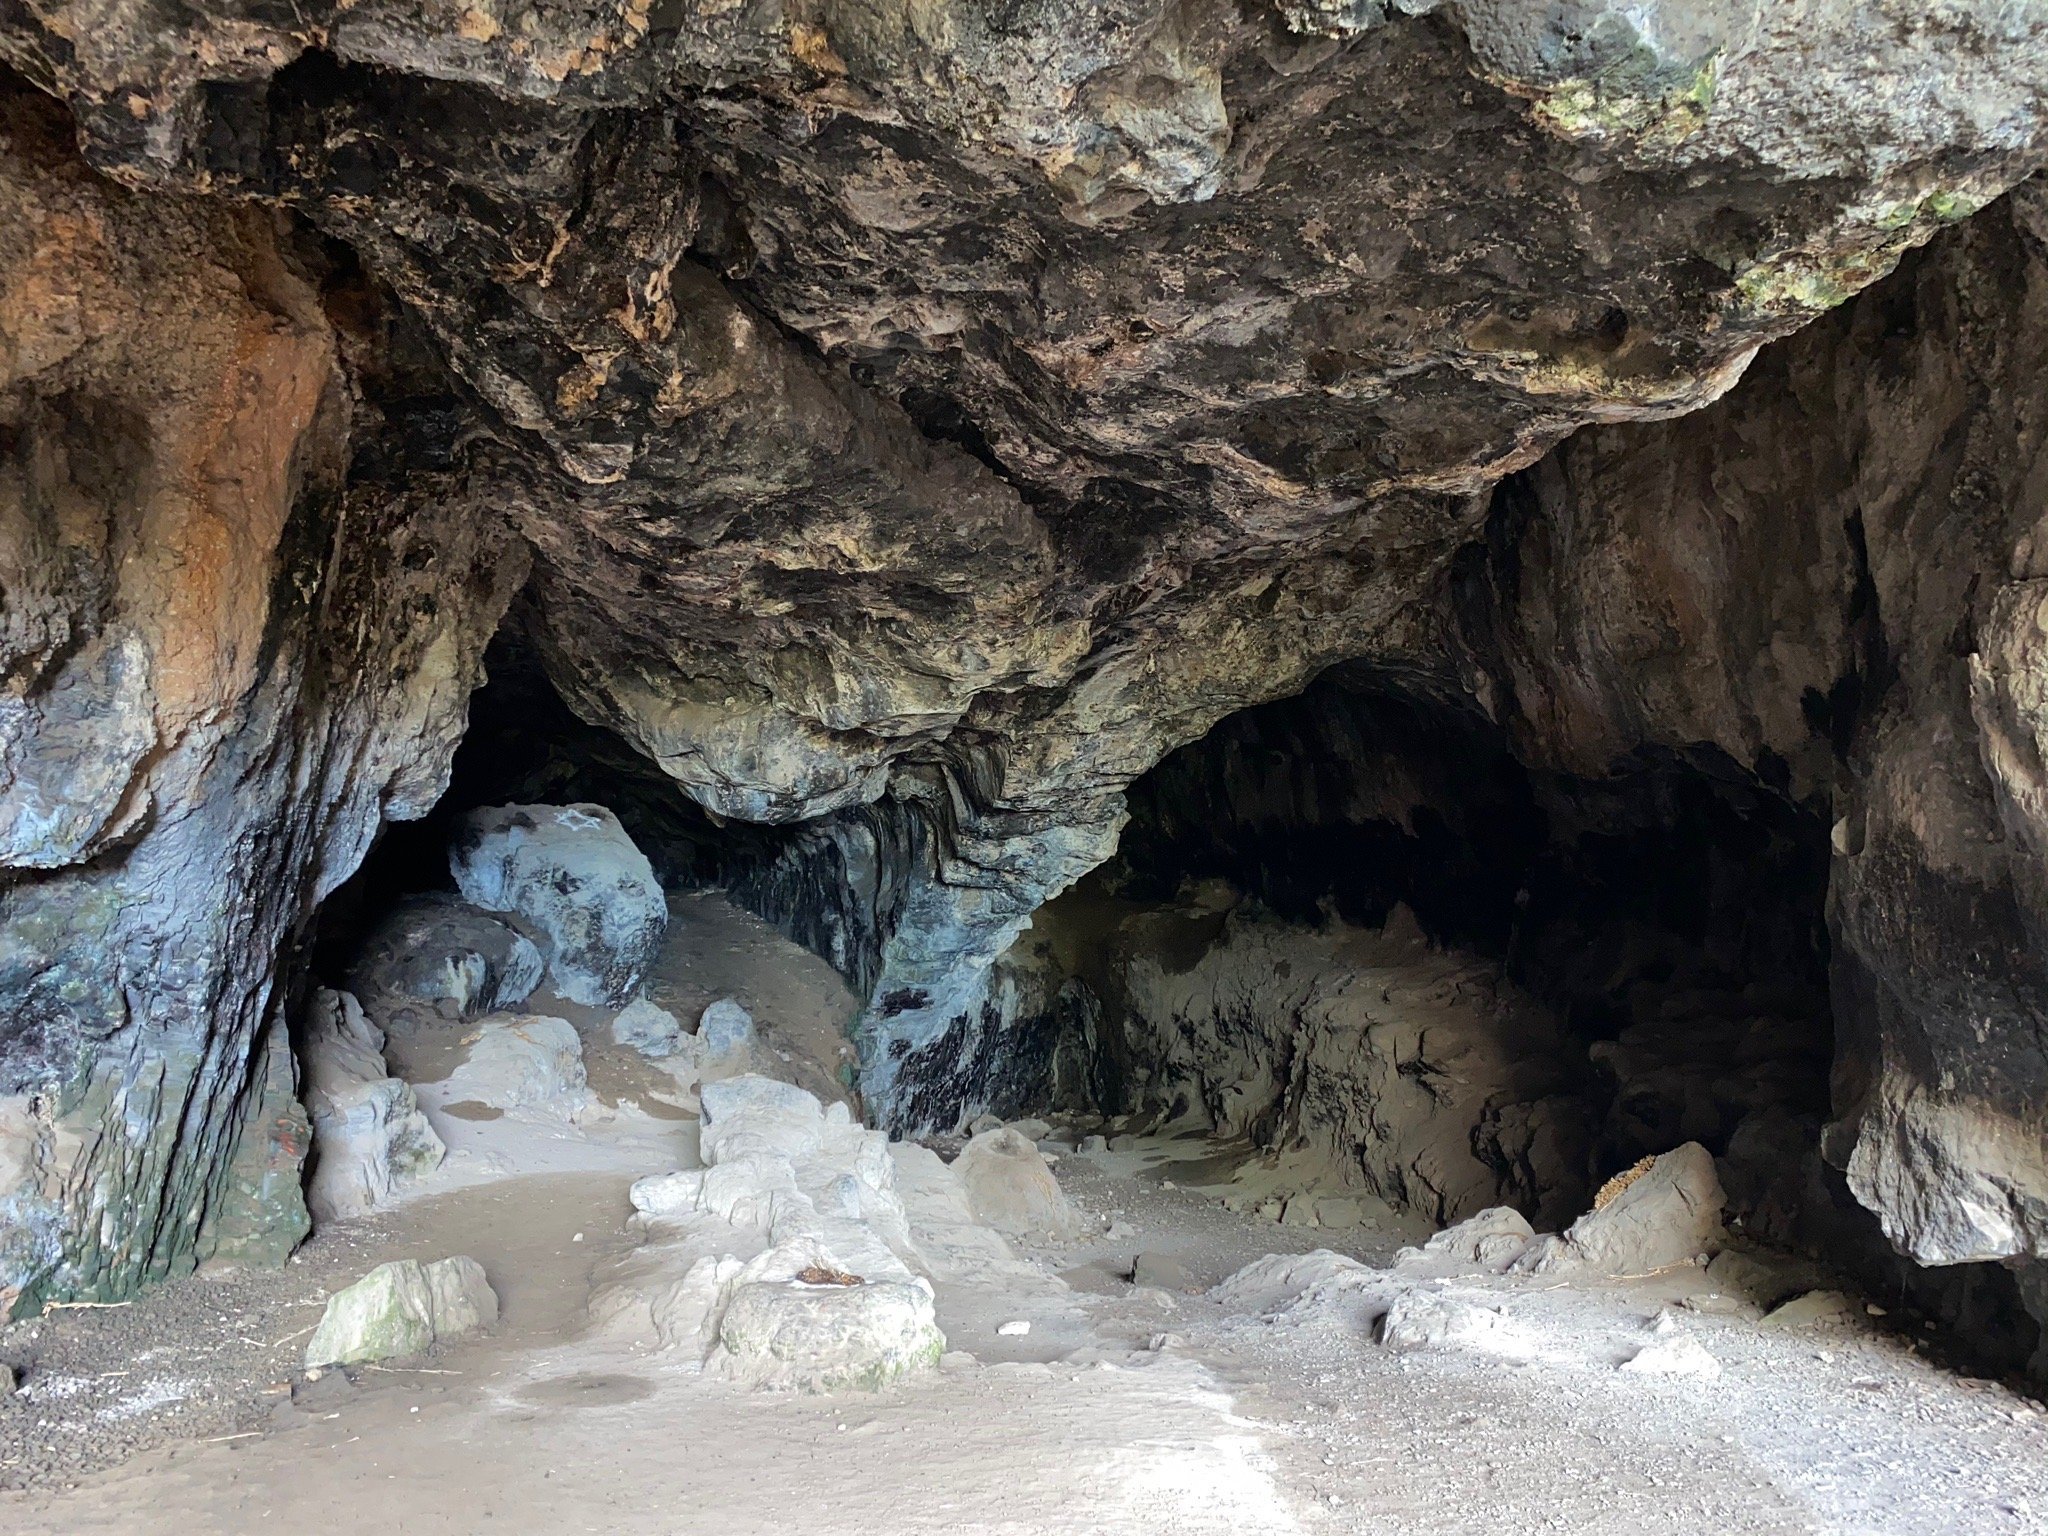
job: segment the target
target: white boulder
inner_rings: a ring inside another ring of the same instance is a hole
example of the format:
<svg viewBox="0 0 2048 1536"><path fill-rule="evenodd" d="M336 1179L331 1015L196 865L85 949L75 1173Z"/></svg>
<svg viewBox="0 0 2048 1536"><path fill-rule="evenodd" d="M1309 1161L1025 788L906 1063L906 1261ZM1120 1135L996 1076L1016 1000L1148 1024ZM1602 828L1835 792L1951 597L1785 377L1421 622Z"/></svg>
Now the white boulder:
<svg viewBox="0 0 2048 1536"><path fill-rule="evenodd" d="M1380 1321L1377 1337L1383 1347L1398 1352L1446 1350L1473 1353L1514 1360L1530 1359L1535 1353L1534 1341L1523 1329L1490 1308L1457 1297L1418 1287L1396 1297Z"/></svg>
<svg viewBox="0 0 2048 1536"><path fill-rule="evenodd" d="M1633 1374L1698 1379L1714 1379L1722 1373L1720 1363L1691 1335L1679 1333L1653 1341L1619 1366L1621 1371Z"/></svg>
<svg viewBox="0 0 2048 1536"><path fill-rule="evenodd" d="M541 1109L573 1116L591 1102L579 1035L568 1021L551 1016L499 1014L480 1019L468 1041L467 1057L447 1079L443 1092L448 1102L475 1101L504 1110Z"/></svg>
<svg viewBox="0 0 2048 1536"><path fill-rule="evenodd" d="M586 1006L617 1007L631 998L661 946L668 919L666 899L649 863L608 809L591 803L565 806L517 805L481 809L466 816L450 850L450 867L464 899L489 911L518 913L539 928L549 939L548 972L561 995Z"/></svg>
<svg viewBox="0 0 2048 1536"><path fill-rule="evenodd" d="M479 1263L460 1255L423 1265L412 1259L380 1264L357 1282L330 1296L321 1320L305 1350L304 1363L308 1368L419 1355L436 1342L495 1324L499 1305Z"/></svg>
<svg viewBox="0 0 2048 1536"><path fill-rule="evenodd" d="M817 1391L879 1388L917 1371L935 1367L946 1344L936 1323L931 1289L920 1282L809 1283L799 1279L786 1282L756 1282L737 1286L722 1312L717 1333L725 1372L753 1386Z"/></svg>
<svg viewBox="0 0 2048 1536"><path fill-rule="evenodd" d="M446 1148L420 1111L412 1085L387 1075L382 1035L351 993L322 989L315 993L304 1037L305 1099L312 1127L312 1169L305 1188L308 1208L317 1221L361 1216L387 1201L397 1183L439 1167Z"/></svg>

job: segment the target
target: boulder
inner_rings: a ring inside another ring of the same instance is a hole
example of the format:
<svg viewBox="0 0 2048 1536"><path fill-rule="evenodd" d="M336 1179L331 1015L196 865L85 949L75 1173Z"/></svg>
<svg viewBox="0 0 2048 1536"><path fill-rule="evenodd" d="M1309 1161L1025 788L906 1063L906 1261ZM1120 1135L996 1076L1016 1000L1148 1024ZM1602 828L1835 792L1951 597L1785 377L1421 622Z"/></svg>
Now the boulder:
<svg viewBox="0 0 2048 1536"><path fill-rule="evenodd" d="M1010 1236L1069 1236L1077 1229L1078 1222L1056 1179L1035 1146L1013 1130L1000 1126L973 1136L952 1166L963 1187L974 1218Z"/></svg>
<svg viewBox="0 0 2048 1536"><path fill-rule="evenodd" d="M323 989L316 991L304 1036L305 1100L312 1127L313 1166L306 1185L306 1205L316 1220L333 1220L362 1215L387 1201L397 1183L439 1167L445 1147L420 1110L411 1084L388 1076L382 1054L384 1039L351 993Z"/></svg>
<svg viewBox="0 0 2048 1536"><path fill-rule="evenodd" d="M673 1055L680 1049L684 1034L680 1021L670 1012L643 996L627 1004L614 1018L611 1029L614 1042L631 1048L650 1058L663 1058Z"/></svg>
<svg viewBox="0 0 2048 1536"><path fill-rule="evenodd" d="M1545 1273L1584 1270L1610 1275L1637 1275L1688 1263L1717 1248L1724 1238L1721 1217L1725 1199L1711 1155L1699 1143L1690 1143L1648 1160L1608 1183L1596 1198L1595 1209L1578 1219L1560 1238L1532 1244L1512 1266L1520 1272Z"/></svg>
<svg viewBox="0 0 2048 1536"><path fill-rule="evenodd" d="M1381 1346L1396 1352L1454 1350L1514 1359L1528 1359L1536 1353L1533 1340L1517 1325L1484 1306L1419 1287L1396 1297L1380 1320L1376 1337Z"/></svg>
<svg viewBox="0 0 2048 1536"><path fill-rule="evenodd" d="M742 1284L734 1290L719 1322L718 1341L729 1356L724 1368L751 1386L816 1391L877 1388L937 1364L946 1342L935 1321L932 1292L922 1284L906 1281L851 1284L808 1284L800 1281Z"/></svg>
<svg viewBox="0 0 2048 1536"><path fill-rule="evenodd" d="M1833 1290L1811 1290L1783 1303L1767 1314L1763 1321L1765 1326L1783 1328L1851 1327L1861 1324L1866 1316L1863 1308L1842 1292Z"/></svg>
<svg viewBox="0 0 2048 1536"><path fill-rule="evenodd" d="M400 997L424 1003L445 1014L465 1019L519 1005L542 983L545 961L532 941L504 920L447 894L415 897L400 903L372 931L349 974L356 993L373 998Z"/></svg>
<svg viewBox="0 0 2048 1536"><path fill-rule="evenodd" d="M480 809L465 817L450 849L450 866L464 899L489 911L517 913L535 925L549 940L548 974L563 997L589 1006L618 1007L632 996L661 946L668 920L667 901L649 863L608 809L590 803L564 806L516 805Z"/></svg>
<svg viewBox="0 0 2048 1536"><path fill-rule="evenodd" d="M1134 1286L1154 1288L1171 1292L1189 1292L1201 1289L1200 1283L1185 1266L1168 1256L1147 1252L1138 1254L1134 1260L1130 1279Z"/></svg>
<svg viewBox="0 0 2048 1536"><path fill-rule="evenodd" d="M580 1037L567 1020L549 1016L494 1015L480 1020L469 1041L467 1059L448 1077L443 1094L450 1102L475 1101L504 1110L539 1108L573 1114L590 1101Z"/></svg>
<svg viewBox="0 0 2048 1536"><path fill-rule="evenodd" d="M707 1005L700 1016L697 1036L704 1059L708 1061L727 1060L749 1049L755 1041L755 1024L750 1012L734 998L724 998Z"/></svg>
<svg viewBox="0 0 2048 1536"><path fill-rule="evenodd" d="M499 1305L480 1265L468 1257L459 1256L424 1264L408 1259L380 1264L357 1282L330 1296L321 1320L306 1347L303 1361L308 1368L404 1357L422 1353L436 1342L495 1324Z"/></svg>
<svg viewBox="0 0 2048 1536"><path fill-rule="evenodd" d="M1511 1207L1491 1207L1433 1235L1423 1244L1423 1254L1502 1273L1526 1251L1536 1235L1528 1220Z"/></svg>

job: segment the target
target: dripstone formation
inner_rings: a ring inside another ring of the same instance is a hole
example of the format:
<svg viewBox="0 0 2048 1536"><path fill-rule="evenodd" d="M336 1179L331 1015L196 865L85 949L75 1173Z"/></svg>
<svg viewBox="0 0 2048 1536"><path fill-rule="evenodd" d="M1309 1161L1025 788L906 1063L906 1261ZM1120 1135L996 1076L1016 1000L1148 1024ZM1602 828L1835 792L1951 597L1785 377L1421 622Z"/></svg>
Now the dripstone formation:
<svg viewBox="0 0 2048 1536"><path fill-rule="evenodd" d="M2048 1254L2048 930L2042 362L2048 344L2048 19L1998 3L1390 0L901 6L372 0L290 7L0 0L0 1296L114 1296L215 1254L281 1252L305 1227L296 1166L306 1137L289 1040L319 909L388 827L440 799L488 643L736 848L732 889L831 958L865 998L860 1085L878 1123L944 1127L1024 1090L1037 982L1005 956L1040 908L1116 852L1129 784L1230 715L1360 665L1473 726L1565 806L1644 753L1702 761L1832 829L1823 897L1835 1057L1820 1150L1899 1252L1926 1266Z"/></svg>

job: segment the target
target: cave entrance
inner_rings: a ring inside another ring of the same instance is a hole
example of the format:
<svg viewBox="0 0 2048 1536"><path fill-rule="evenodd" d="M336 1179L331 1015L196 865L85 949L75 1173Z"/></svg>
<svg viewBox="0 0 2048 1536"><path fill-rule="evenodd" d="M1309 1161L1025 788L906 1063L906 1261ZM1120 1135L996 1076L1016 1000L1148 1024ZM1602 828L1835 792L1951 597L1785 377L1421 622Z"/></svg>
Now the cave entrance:
<svg viewBox="0 0 2048 1536"><path fill-rule="evenodd" d="M769 1072L858 1111L852 1030L859 1003L840 971L759 916L763 885L788 863L789 846L813 830L728 823L701 809L629 740L579 718L556 692L516 615L492 644L443 796L424 820L386 824L359 870L323 903L312 932L303 992L290 1014L314 1131L307 1196L316 1223L362 1215L436 1179L447 1158L466 1155L492 1175L689 1167L703 1084L748 1072ZM831 913L813 903L810 919L829 928Z"/></svg>
<svg viewBox="0 0 2048 1536"><path fill-rule="evenodd" d="M1440 1226L1497 1203L1517 1206L1542 1228L1569 1223L1608 1176L1692 1140L1720 1157L1733 1194L1746 1153L1768 1183L1786 1146L1817 1146L1832 1052L1824 910L1828 860L1826 819L1715 750L1641 752L1598 779L1543 771L1520 762L1504 734L1464 702L1361 667L1335 669L1299 696L1234 715L1131 786L1131 818L1116 859L1042 910L1009 964L1021 992L1039 998L1049 1107L1242 1143L1266 1170L1261 1203L1365 1200Z"/></svg>

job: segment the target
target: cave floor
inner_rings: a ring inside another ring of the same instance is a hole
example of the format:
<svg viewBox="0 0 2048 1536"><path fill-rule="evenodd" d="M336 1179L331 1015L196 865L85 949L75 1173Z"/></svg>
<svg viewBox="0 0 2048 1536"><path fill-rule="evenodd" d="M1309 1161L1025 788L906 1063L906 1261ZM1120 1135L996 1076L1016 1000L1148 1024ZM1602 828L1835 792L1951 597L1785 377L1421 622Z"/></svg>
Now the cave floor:
<svg viewBox="0 0 2048 1536"><path fill-rule="evenodd" d="M198 1275L122 1308L60 1310L0 1338L29 1368L25 1390L0 1415L0 1528L20 1535L362 1529L438 1532L1004 1533L1008 1536L1202 1536L1244 1533L1951 1533L2048 1532L2048 1416L2006 1387L1953 1375L1877 1324L1821 1330L1772 1327L1714 1297L1696 1269L1604 1285L1468 1277L1457 1283L1514 1319L1535 1346L1522 1361L1454 1353L1389 1354L1342 1304L1265 1305L1219 1299L1206 1289L1260 1256L1328 1248L1380 1265L1427 1229L1398 1221L1326 1232L1227 1209L1215 1195L1219 1150L1202 1142L1119 1137L1110 1152L1061 1155L1055 1170L1092 1234L1074 1243L1020 1244L1020 1262L939 1285L939 1318L952 1350L939 1369L879 1394L754 1395L587 1327L590 1292L635 1245L624 1191L634 1176L692 1160L695 1119L624 1108L590 1126L546 1132L511 1118L456 1127L469 1138L447 1176L398 1208L321 1233L282 1273ZM481 1259L503 1301L498 1330L414 1364L295 1379L296 1358L324 1295L380 1260L457 1252ZM1649 1377L1617 1371L1668 1308L1724 1368L1714 1380ZM750 965L794 975L772 942L723 917L695 926L737 987ZM1132 1286L1125 1278L1139 1253L1186 1272L1168 1289Z"/></svg>

